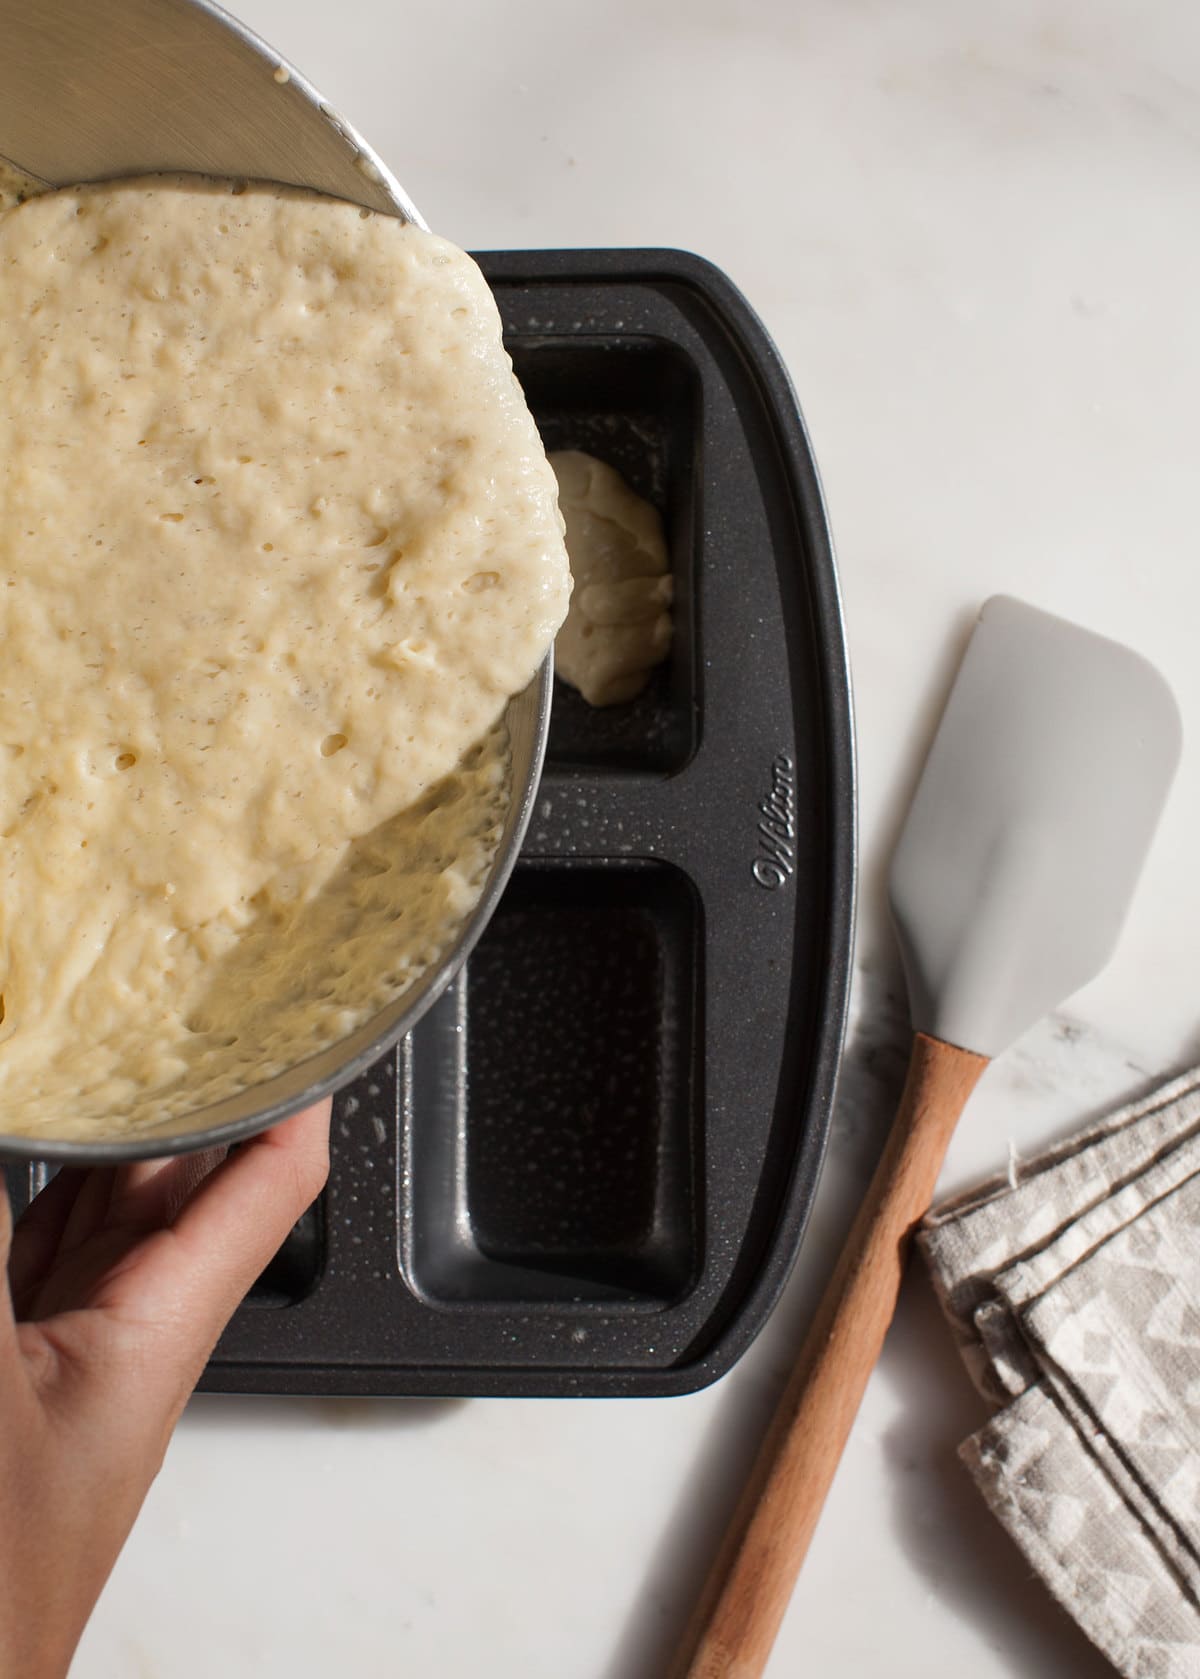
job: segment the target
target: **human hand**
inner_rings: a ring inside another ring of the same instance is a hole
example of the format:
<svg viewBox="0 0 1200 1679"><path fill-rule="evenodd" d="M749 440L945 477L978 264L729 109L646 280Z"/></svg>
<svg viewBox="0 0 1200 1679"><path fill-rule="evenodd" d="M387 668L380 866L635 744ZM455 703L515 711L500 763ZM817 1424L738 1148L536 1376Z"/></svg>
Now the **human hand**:
<svg viewBox="0 0 1200 1679"><path fill-rule="evenodd" d="M93 1607L163 1460L172 1431L223 1327L327 1178L330 1105L326 1100L232 1151L102 1169L65 1169L38 1195L13 1231L8 1198L0 1177L0 1261L7 1261L9 1285L0 1299L0 1679L62 1679Z"/></svg>

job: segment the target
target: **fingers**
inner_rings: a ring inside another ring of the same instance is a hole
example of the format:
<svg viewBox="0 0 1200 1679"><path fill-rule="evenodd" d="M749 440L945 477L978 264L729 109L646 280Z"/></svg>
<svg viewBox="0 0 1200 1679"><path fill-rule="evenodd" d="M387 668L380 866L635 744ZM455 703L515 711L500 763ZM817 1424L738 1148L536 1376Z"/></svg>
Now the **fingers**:
<svg viewBox="0 0 1200 1679"><path fill-rule="evenodd" d="M17 1318L29 1315L34 1295L57 1261L64 1261L93 1239L102 1228L123 1231L131 1238L170 1223L199 1183L225 1155L225 1149L173 1159L139 1162L117 1169L63 1168L29 1205L13 1232L9 1276Z"/></svg>
<svg viewBox="0 0 1200 1679"><path fill-rule="evenodd" d="M108 1209L108 1223L136 1230L148 1231L173 1222L183 1206L203 1180L227 1157L228 1149L221 1148L164 1160L137 1163L122 1169L114 1186Z"/></svg>
<svg viewBox="0 0 1200 1679"><path fill-rule="evenodd" d="M8 1269L13 1301L18 1317L24 1316L30 1296L51 1265L80 1191L88 1175L86 1169L64 1168L38 1193L20 1218L13 1233Z"/></svg>
<svg viewBox="0 0 1200 1679"><path fill-rule="evenodd" d="M58 1243L58 1254L64 1255L81 1246L105 1224L111 1197L117 1175L117 1167L95 1167L81 1170L78 1191L67 1215Z"/></svg>
<svg viewBox="0 0 1200 1679"><path fill-rule="evenodd" d="M189 1391L225 1324L300 1216L318 1195L327 1177L330 1103L326 1101L277 1126L235 1151L194 1189L171 1226L133 1251L97 1293L95 1304L148 1327L153 1336L155 1361L165 1380L182 1382Z"/></svg>
<svg viewBox="0 0 1200 1679"><path fill-rule="evenodd" d="M215 1157L211 1155L142 1162L114 1169L63 1169L34 1200L16 1226L9 1272L17 1320L35 1320L88 1303L92 1283L148 1234L168 1223Z"/></svg>
<svg viewBox="0 0 1200 1679"><path fill-rule="evenodd" d="M63 1170L36 1198L20 1222L14 1240L14 1254L18 1268L18 1285L12 1290L17 1317L41 1316L62 1306L58 1296L70 1297L70 1287L62 1288L64 1266L72 1282L74 1272L86 1273L85 1252L106 1226L108 1210L116 1174L115 1168L83 1168ZM49 1280L49 1291L43 1285Z"/></svg>
<svg viewBox="0 0 1200 1679"><path fill-rule="evenodd" d="M0 1270L6 1268L9 1257L12 1237L12 1219L6 1174L0 1166ZM7 1360L9 1352L8 1344L14 1333L14 1315L9 1290L0 1290L0 1356Z"/></svg>
<svg viewBox="0 0 1200 1679"><path fill-rule="evenodd" d="M226 1158L226 1148L169 1159L138 1162L118 1168L63 1168L28 1207L13 1233L9 1273L14 1310L17 1320L48 1315L88 1301L92 1284L152 1232L172 1223L203 1181Z"/></svg>

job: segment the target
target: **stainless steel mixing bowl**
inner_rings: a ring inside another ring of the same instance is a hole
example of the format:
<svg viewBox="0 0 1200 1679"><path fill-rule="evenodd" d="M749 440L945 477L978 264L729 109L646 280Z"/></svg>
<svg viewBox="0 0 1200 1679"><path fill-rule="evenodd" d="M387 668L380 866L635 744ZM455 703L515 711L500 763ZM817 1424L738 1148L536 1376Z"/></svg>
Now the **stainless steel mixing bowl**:
<svg viewBox="0 0 1200 1679"><path fill-rule="evenodd" d="M160 171L189 171L302 185L425 225L394 177L361 137L290 64L218 6L194 0L6 0L0 0L0 158L51 186ZM548 657L534 683L507 708L512 760L512 796L499 848L481 899L442 963L353 1033L312 1058L239 1094L121 1140L76 1142L8 1136L0 1112L0 1154L75 1163L115 1162L210 1147L247 1137L352 1079L412 1028L457 972L484 930L511 871L532 812L550 720L551 661Z"/></svg>

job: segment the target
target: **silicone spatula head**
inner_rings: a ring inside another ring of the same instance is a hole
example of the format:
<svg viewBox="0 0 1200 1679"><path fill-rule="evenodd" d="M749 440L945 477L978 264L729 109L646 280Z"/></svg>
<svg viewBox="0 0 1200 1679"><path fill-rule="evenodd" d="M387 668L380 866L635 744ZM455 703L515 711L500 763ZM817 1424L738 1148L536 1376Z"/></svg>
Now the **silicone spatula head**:
<svg viewBox="0 0 1200 1679"><path fill-rule="evenodd" d="M1007 597L994 597L985 604L947 703L891 865L890 897L904 958L914 1028L991 1058L1101 970L1114 948L1179 759L1182 732L1178 710L1166 682L1146 660L1119 644Z"/></svg>

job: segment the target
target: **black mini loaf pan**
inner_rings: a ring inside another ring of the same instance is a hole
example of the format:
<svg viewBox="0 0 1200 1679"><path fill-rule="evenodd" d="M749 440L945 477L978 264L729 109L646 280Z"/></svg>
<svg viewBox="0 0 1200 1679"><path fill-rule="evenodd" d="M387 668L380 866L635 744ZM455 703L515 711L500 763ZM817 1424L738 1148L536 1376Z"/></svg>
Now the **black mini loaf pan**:
<svg viewBox="0 0 1200 1679"><path fill-rule="evenodd" d="M673 656L634 703L596 711L557 681L546 771L523 853L493 922L457 982L403 1044L335 1099L331 1182L227 1328L200 1383L205 1390L288 1394L647 1395L693 1391L725 1372L764 1323L794 1261L813 1198L829 1122L849 984L854 882L854 761L847 663L836 578L814 461L788 378L764 329L726 276L689 253L621 250L488 253L479 259L499 301L509 350L548 449L581 448L610 462L663 513L676 585Z"/></svg>

